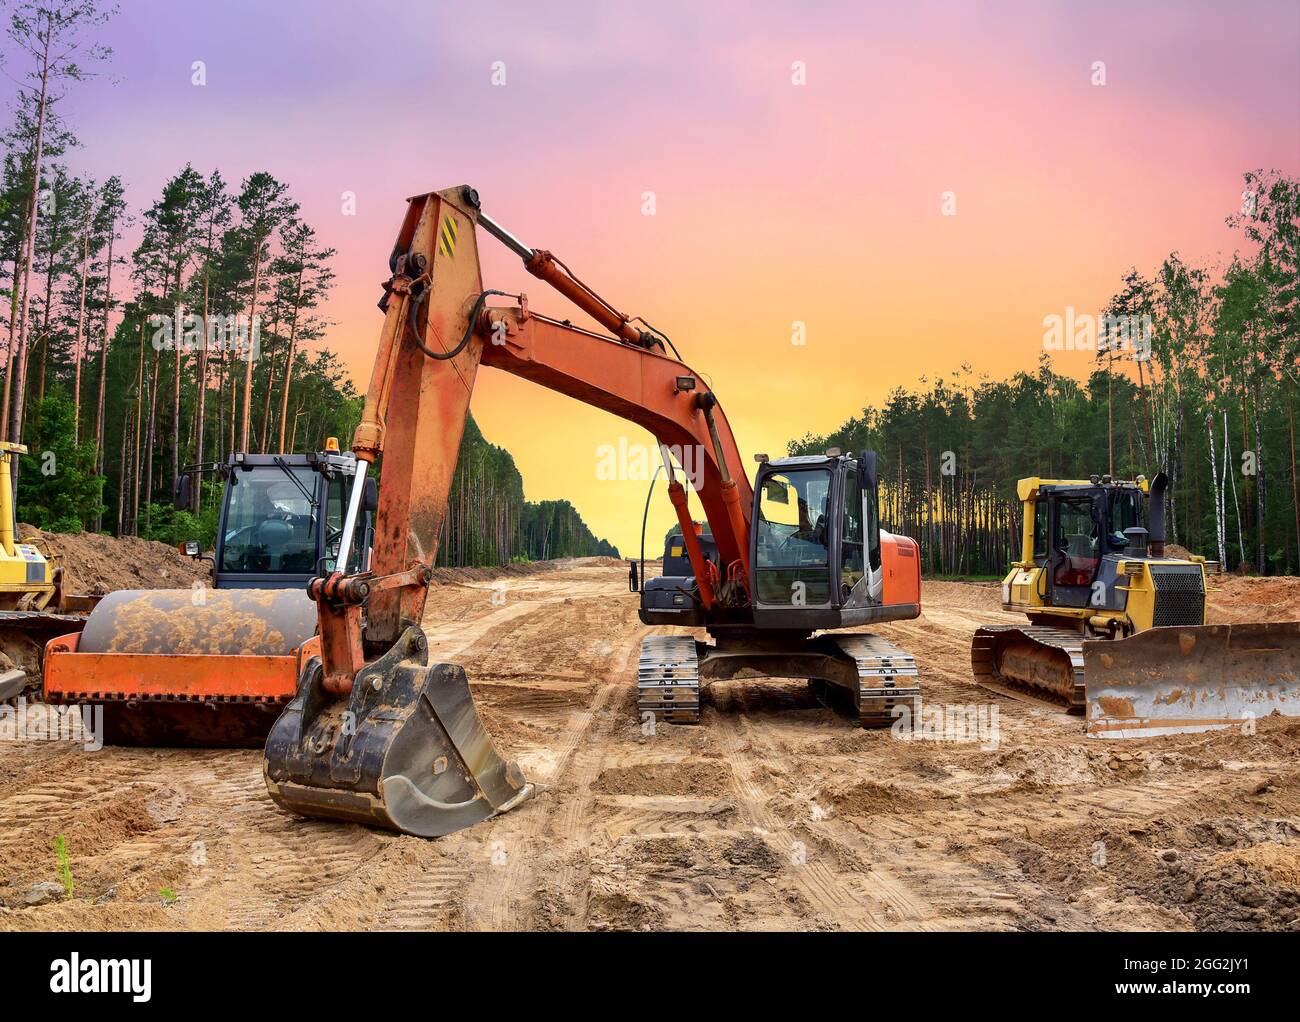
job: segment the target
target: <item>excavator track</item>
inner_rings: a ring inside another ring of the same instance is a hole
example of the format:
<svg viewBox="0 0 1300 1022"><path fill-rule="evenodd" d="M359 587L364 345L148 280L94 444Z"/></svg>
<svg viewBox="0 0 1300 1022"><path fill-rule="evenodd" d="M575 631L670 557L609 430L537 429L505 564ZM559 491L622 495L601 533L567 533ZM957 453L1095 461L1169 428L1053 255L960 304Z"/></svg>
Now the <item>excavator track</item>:
<svg viewBox="0 0 1300 1022"><path fill-rule="evenodd" d="M638 666L638 715L652 714L655 720L678 724L699 724L701 672L711 679L731 677L737 665L749 666L753 673L800 677L823 670L820 681L851 690L861 727L891 727L905 705L913 715L919 710L920 690L915 658L879 635L869 634L827 635L810 641L806 649L764 657L769 651L754 650L752 661L746 654L698 643L691 636L653 636L643 639Z"/></svg>
<svg viewBox="0 0 1300 1022"><path fill-rule="evenodd" d="M638 716L644 720L646 712L652 714L655 720L677 724L694 725L700 722L700 684L699 659L696 641L692 636L658 636L643 639L638 665Z"/></svg>
<svg viewBox="0 0 1300 1022"><path fill-rule="evenodd" d="M861 726L865 728L888 727L899 717L895 707L906 706L913 720L919 708L921 694L918 671L914 656L880 636L868 633L858 635L828 636L843 653L855 660L858 677L856 701Z"/></svg>
<svg viewBox="0 0 1300 1022"><path fill-rule="evenodd" d="M978 683L991 690L1018 698L1029 697L1063 706L1071 713L1082 714L1086 707L1083 646L1084 636L1072 630L1036 625L983 626L975 633L971 648L972 668Z"/></svg>

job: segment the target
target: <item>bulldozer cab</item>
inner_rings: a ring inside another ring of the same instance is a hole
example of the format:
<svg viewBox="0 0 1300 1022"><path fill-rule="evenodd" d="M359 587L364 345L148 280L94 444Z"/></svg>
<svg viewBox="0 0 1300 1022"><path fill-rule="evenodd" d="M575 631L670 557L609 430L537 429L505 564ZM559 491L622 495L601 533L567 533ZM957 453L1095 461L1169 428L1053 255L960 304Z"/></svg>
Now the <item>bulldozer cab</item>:
<svg viewBox="0 0 1300 1022"><path fill-rule="evenodd" d="M1025 515L1032 520L1032 548L1026 560L1041 570L1041 588L1045 605L1069 608L1109 608L1116 598L1118 556L1128 553L1146 555L1142 483L1112 482L1106 477L1095 481L1037 482L1025 504Z"/></svg>
<svg viewBox="0 0 1300 1022"><path fill-rule="evenodd" d="M353 453L331 450L301 454L234 454L226 464L214 467L225 481L213 557L215 589L255 589L304 588L319 572L331 570L338 555L349 488L357 470ZM347 570L357 572L367 570L373 532L373 512L377 503L374 480L370 478ZM189 503L188 485L178 486L177 503Z"/></svg>

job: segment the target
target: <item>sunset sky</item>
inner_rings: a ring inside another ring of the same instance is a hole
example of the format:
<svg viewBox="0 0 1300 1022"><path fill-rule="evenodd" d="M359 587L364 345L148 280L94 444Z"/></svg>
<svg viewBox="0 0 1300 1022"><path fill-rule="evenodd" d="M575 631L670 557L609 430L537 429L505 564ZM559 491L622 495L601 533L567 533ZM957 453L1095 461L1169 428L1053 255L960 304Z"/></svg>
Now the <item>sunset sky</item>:
<svg viewBox="0 0 1300 1022"><path fill-rule="evenodd" d="M85 144L68 162L91 177L120 173L137 210L187 161L235 182L258 169L288 181L305 217L338 252L329 339L365 386L381 319L374 306L407 195L467 182L479 189L486 212L528 243L554 251L618 307L656 323L716 389L745 452L782 452L789 438L830 429L898 386L953 372L964 362L997 378L1036 363L1046 315L1099 310L1130 265L1149 272L1171 251L1212 266L1229 259L1238 237L1223 221L1241 204L1242 171L1257 167L1300 173L1300 3L1229 3L583 4L491 3L175 2L127 0L108 30L116 81L77 84L61 111ZM635 554L646 482L597 479L597 447L650 437L612 417L492 371L483 372L473 410L486 436L515 454L529 499L570 498L595 532ZM527 292L537 310L567 316L570 308L484 235L486 285ZM662 495L649 534L658 538L673 516ZM193 61L205 61L207 85L190 85ZM792 322L807 323L807 345L791 344ZM343 192L357 193L357 215L341 215ZM1082 373L1089 359L1073 354L1057 365ZM506 85L492 85L493 62L505 62ZM656 215L642 215L643 192L655 192ZM943 193L955 193L956 215L943 215ZM806 66L806 85L791 82L794 62ZM1106 84L1092 84L1101 60Z"/></svg>

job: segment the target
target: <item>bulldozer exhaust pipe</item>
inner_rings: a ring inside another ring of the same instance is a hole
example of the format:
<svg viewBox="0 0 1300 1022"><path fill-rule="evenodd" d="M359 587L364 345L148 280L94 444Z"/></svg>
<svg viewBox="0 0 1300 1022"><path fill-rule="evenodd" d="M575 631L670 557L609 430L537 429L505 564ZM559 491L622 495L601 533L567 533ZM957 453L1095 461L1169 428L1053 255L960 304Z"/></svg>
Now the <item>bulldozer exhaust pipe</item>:
<svg viewBox="0 0 1300 1022"><path fill-rule="evenodd" d="M1148 497L1148 548L1152 557L1159 558L1164 557L1166 530L1165 496L1168 484L1168 476L1162 471L1157 473L1151 482Z"/></svg>

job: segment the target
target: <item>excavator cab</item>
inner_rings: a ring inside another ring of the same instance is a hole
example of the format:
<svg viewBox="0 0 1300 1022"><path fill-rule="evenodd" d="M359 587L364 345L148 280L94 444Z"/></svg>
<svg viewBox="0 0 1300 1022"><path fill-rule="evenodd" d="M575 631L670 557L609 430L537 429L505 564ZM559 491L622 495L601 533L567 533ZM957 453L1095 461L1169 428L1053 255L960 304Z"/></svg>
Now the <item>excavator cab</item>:
<svg viewBox="0 0 1300 1022"><path fill-rule="evenodd" d="M675 724L699 723L701 690L708 682L746 676L805 679L829 699L848 703L864 727L890 726L903 714L919 710L918 673L914 658L879 635L821 632L920 615L920 550L912 539L881 530L876 454L868 450L851 457L833 448L822 455L770 459L759 454L751 516L748 573L743 606L729 605L724 572L715 544L701 533L694 539L706 575L703 585L685 555L692 543L684 530L670 534L663 577L647 581L641 595L640 619L646 624L706 627L712 641L701 642L684 635L651 636L643 641L638 667L639 713ZM686 552L674 546L685 538Z"/></svg>
<svg viewBox="0 0 1300 1022"><path fill-rule="evenodd" d="M753 595L744 620L754 630L810 633L897 618L903 605L919 611L920 565L915 542L881 530L875 452L865 451L851 457L833 449L822 455L769 459L761 454L754 490L748 591ZM647 580L641 592L640 618L644 623L707 626L718 623L702 601L698 579L692 573L680 529L668 536L663 577ZM722 575L715 543L700 530L696 532L710 575ZM885 600L885 575L894 582L888 607Z"/></svg>
<svg viewBox="0 0 1300 1022"><path fill-rule="evenodd" d="M826 454L762 461L755 485L752 564L755 624L761 627L839 628L879 620L883 592L884 552L879 520L875 452L864 452L854 459L833 449Z"/></svg>

